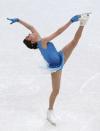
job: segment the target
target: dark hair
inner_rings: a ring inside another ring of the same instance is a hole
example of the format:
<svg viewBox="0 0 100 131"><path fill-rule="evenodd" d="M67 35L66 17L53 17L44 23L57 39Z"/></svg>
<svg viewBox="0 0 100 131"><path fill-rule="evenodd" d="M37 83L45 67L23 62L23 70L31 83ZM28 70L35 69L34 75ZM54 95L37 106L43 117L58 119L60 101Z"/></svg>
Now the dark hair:
<svg viewBox="0 0 100 131"><path fill-rule="evenodd" d="M28 48L33 49L37 49L38 47L37 48L38 43L36 41L35 43L31 43L31 41L24 39L23 42Z"/></svg>

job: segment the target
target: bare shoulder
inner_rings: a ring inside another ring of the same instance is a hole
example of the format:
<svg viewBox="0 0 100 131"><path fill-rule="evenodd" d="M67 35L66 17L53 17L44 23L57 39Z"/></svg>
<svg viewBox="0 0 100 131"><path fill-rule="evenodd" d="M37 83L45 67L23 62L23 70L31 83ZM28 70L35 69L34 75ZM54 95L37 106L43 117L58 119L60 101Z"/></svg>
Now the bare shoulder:
<svg viewBox="0 0 100 131"><path fill-rule="evenodd" d="M47 48L47 46L48 40L47 42L45 38L41 38L41 43L43 48Z"/></svg>

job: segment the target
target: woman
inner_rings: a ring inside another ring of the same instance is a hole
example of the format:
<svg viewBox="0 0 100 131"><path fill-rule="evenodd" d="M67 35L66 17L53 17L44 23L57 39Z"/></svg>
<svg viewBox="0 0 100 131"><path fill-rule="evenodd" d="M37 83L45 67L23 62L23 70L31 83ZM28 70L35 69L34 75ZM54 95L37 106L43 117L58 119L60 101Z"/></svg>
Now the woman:
<svg viewBox="0 0 100 131"><path fill-rule="evenodd" d="M47 113L47 120L51 123L55 125L55 119L53 113L53 109L55 100L58 94L59 94L60 86L62 71L64 65L68 59L71 54L73 50L76 46L81 36L84 26L86 23L89 17L89 14L91 13L84 13L86 14L76 15L73 17L65 24L53 33L50 35L42 38L41 36L40 38L39 32L31 25L17 18L9 19L8 17L7 19L12 22L9 24L12 24L16 22L18 22L24 26L32 32L27 36L25 38L23 41L26 46L31 49L39 49L43 57L46 61L48 64L48 68L51 72L52 86L52 91L49 100L49 107ZM78 29L75 34L74 38L69 43L65 45L65 47L58 52L52 42L49 42L66 30L72 23L76 22L79 21L80 21L80 24Z"/></svg>

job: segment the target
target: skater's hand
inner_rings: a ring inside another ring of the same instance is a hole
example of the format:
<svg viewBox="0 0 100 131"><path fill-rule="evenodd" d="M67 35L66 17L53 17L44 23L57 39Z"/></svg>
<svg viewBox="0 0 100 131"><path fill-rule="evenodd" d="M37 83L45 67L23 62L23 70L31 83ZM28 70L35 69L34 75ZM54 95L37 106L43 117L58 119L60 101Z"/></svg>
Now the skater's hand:
<svg viewBox="0 0 100 131"><path fill-rule="evenodd" d="M6 19L10 21L10 24L12 24L16 22L19 22L19 19L18 18L14 18L10 19L12 18L8 18Z"/></svg>
<svg viewBox="0 0 100 131"><path fill-rule="evenodd" d="M72 23L75 22L79 21L79 18L82 16L80 15L76 15L72 17L71 20Z"/></svg>

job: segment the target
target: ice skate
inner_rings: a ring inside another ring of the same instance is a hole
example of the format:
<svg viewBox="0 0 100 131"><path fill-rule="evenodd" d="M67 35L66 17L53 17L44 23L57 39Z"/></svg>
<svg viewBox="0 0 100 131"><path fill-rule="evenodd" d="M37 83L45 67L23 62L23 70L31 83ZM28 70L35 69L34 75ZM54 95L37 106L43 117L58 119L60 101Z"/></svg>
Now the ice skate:
<svg viewBox="0 0 100 131"><path fill-rule="evenodd" d="M48 110L47 113L47 119L49 123L55 126L56 126L56 120L53 110Z"/></svg>
<svg viewBox="0 0 100 131"><path fill-rule="evenodd" d="M81 17L89 16L93 13L91 12L88 12L86 13L79 14L81 15Z"/></svg>
<svg viewBox="0 0 100 131"><path fill-rule="evenodd" d="M85 25L87 22L90 16L90 14L93 14L90 12L86 13L81 14L80 21L80 26L85 26Z"/></svg>

